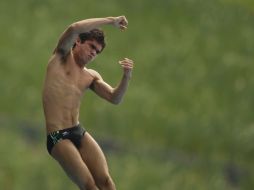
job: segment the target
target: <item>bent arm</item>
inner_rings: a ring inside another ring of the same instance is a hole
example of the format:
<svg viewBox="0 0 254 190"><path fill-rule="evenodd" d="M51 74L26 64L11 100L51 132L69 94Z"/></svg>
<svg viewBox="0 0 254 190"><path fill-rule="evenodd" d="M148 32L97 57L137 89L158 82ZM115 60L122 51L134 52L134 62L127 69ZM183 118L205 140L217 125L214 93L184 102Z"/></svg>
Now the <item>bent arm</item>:
<svg viewBox="0 0 254 190"><path fill-rule="evenodd" d="M127 58L123 59L124 60L119 61L119 63L123 69L123 75L121 80L117 87L113 88L105 82L103 80L101 76L97 72L93 71L94 80L90 88L97 94L101 97L105 99L114 104L118 104L121 102L126 91L131 77L133 66L133 61Z"/></svg>
<svg viewBox="0 0 254 190"><path fill-rule="evenodd" d="M113 89L112 97L111 102L115 104L119 104L121 102L126 91L129 83L130 77L125 75L124 74L120 82L117 87Z"/></svg>
<svg viewBox="0 0 254 190"><path fill-rule="evenodd" d="M119 84L114 88L112 87L104 81L98 73L97 72L97 77L93 82L90 88L98 95L101 97L114 104L118 104L121 102L129 84L130 76L124 74Z"/></svg>
<svg viewBox="0 0 254 190"><path fill-rule="evenodd" d="M97 18L93 18L79 21L72 24L66 29L60 37L60 38L56 47L54 51L54 53L59 53L63 55L63 56L69 53L74 44L77 39L79 34L85 32L87 32L95 28L105 25L111 24L121 29L125 29L128 23L125 17L123 16L119 16L121 17L115 17Z"/></svg>

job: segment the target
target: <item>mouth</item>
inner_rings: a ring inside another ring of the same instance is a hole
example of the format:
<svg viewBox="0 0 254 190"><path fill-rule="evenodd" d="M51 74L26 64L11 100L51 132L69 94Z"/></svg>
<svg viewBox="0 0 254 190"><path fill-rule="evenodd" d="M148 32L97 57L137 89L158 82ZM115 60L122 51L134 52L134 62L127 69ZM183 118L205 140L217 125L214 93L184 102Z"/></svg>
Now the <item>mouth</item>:
<svg viewBox="0 0 254 190"><path fill-rule="evenodd" d="M92 60L93 58L93 56L92 55L88 55L89 60Z"/></svg>

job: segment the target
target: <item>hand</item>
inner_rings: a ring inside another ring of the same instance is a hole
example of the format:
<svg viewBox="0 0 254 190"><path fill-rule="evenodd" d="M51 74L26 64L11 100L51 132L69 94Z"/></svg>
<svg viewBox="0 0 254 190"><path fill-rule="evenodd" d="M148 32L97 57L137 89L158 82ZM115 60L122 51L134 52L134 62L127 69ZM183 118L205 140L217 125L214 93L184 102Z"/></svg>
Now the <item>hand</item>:
<svg viewBox="0 0 254 190"><path fill-rule="evenodd" d="M114 26L116 26L117 28L121 28L119 29L123 30L127 29L128 22L125 16L120 16L118 17L114 17L114 24L113 22Z"/></svg>
<svg viewBox="0 0 254 190"><path fill-rule="evenodd" d="M130 78L131 76L132 71L134 63L133 61L127 58L122 59L124 60L119 61L119 63L122 67L124 71L124 75Z"/></svg>

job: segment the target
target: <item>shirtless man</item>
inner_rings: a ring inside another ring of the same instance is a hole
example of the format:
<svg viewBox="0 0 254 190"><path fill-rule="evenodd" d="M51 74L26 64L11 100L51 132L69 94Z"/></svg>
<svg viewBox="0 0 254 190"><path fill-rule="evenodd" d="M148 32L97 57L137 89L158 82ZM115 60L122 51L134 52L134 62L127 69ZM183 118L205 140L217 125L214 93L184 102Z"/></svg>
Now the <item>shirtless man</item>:
<svg viewBox="0 0 254 190"><path fill-rule="evenodd" d="M133 61L127 58L118 62L123 69L123 75L117 87L113 88L103 80L99 73L86 67L88 63L95 59L98 54L101 53L105 45L103 32L97 28L106 25L112 25L122 30L126 30L128 22L124 15L117 17L95 18L79 21L70 25L62 34L48 64L43 91L43 104L46 123L47 137L47 149L50 154L61 166L73 182L82 190L115 190L115 186L109 173L107 163L104 155L99 146L89 133L79 124L79 111L82 97L88 88L101 97L114 104L118 104L121 101L126 90L130 79L133 66Z"/></svg>

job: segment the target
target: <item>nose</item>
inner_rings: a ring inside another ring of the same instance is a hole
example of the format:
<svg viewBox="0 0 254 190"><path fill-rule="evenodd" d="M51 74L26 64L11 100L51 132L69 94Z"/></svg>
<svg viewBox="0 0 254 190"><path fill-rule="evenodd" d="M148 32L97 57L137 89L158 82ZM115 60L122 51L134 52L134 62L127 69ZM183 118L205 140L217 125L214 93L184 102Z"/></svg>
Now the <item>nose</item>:
<svg viewBox="0 0 254 190"><path fill-rule="evenodd" d="M91 51L91 55L94 56L96 56L97 53L96 52L93 48Z"/></svg>

